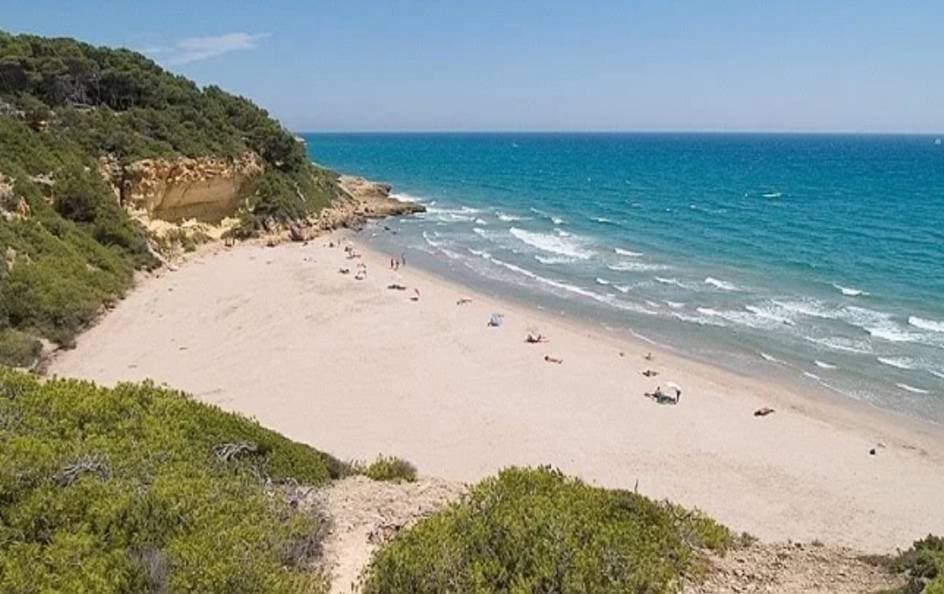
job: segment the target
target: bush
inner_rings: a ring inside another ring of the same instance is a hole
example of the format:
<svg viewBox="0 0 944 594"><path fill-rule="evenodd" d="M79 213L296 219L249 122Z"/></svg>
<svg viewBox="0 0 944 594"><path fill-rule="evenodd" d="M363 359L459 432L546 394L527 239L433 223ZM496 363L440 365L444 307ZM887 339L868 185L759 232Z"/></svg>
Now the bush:
<svg viewBox="0 0 944 594"><path fill-rule="evenodd" d="M389 457L380 455L373 462L369 464L358 462L352 463L352 472L356 474L361 474L375 481L408 482L415 482L417 475L416 468L408 461L392 456Z"/></svg>
<svg viewBox="0 0 944 594"><path fill-rule="evenodd" d="M183 394L144 384L122 384L111 390L86 382L54 379L41 383L27 374L0 369L0 591L6 593L49 592L326 592L324 578L310 570L309 562L317 550L318 521L311 515L297 513L279 490L266 489L267 481L317 484L331 479L338 462L304 445L291 441L244 418L191 400Z"/></svg>
<svg viewBox="0 0 944 594"><path fill-rule="evenodd" d="M594 488L551 469L510 469L477 484L464 499L398 535L389 545L377 552L362 577L365 593L518 592L600 593L663 592L679 590L683 576L694 577L702 571L700 548L725 549L731 537L726 529L697 513L682 513L679 508L658 504L631 492Z"/></svg>
<svg viewBox="0 0 944 594"><path fill-rule="evenodd" d="M41 355L42 347L40 341L24 333L10 329L0 330L0 364L15 367L31 367Z"/></svg>
<svg viewBox="0 0 944 594"><path fill-rule="evenodd" d="M893 563L893 568L900 572L906 573L909 581L903 590L904 594L944 594L944 537L929 535L925 538L915 542L911 549L901 554Z"/></svg>

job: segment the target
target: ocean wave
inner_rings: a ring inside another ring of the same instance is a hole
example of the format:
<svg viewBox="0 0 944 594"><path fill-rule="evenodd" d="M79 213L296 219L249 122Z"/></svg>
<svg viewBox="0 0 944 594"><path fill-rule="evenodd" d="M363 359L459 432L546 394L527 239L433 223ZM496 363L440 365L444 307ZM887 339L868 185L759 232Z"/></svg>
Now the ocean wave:
<svg viewBox="0 0 944 594"><path fill-rule="evenodd" d="M929 391L924 389L919 388L903 383L896 383L896 386L906 391L917 394L922 394L924 395L929 394Z"/></svg>
<svg viewBox="0 0 944 594"><path fill-rule="evenodd" d="M764 352L760 352L759 354L761 358L769 362L784 364L785 362Z"/></svg>
<svg viewBox="0 0 944 594"><path fill-rule="evenodd" d="M613 225L615 226L619 224L618 222L612 219L604 217L591 217L591 220L601 224L608 225Z"/></svg>
<svg viewBox="0 0 944 594"><path fill-rule="evenodd" d="M434 241L426 231L422 231L422 236L425 242L429 245L436 248L440 248L442 244L439 242ZM437 233L433 232L434 235L438 235Z"/></svg>
<svg viewBox="0 0 944 594"><path fill-rule="evenodd" d="M912 326L927 331L939 333L944 333L944 321L937 321L925 319L915 316L909 316L908 323Z"/></svg>
<svg viewBox="0 0 944 594"><path fill-rule="evenodd" d="M701 314L707 316L720 318L732 323L756 329L769 329L776 328L782 325L782 322L776 319L747 312L727 310L718 310L708 307L697 307L696 311Z"/></svg>
<svg viewBox="0 0 944 594"><path fill-rule="evenodd" d="M429 206L426 211L426 215L433 220L444 222L470 222L476 220L476 215L481 212L480 210L465 206L458 208L438 208Z"/></svg>
<svg viewBox="0 0 944 594"><path fill-rule="evenodd" d="M505 222L512 222L516 221L525 220L524 217L513 215L508 214L501 211L496 211L495 213L498 219Z"/></svg>
<svg viewBox="0 0 944 594"><path fill-rule="evenodd" d="M772 303L786 310L796 313L812 317L831 319L836 319L836 312L827 308L823 303L813 299L809 299L796 301L784 301L774 299Z"/></svg>
<svg viewBox="0 0 944 594"><path fill-rule="evenodd" d="M821 377L813 373L806 371L801 371L804 376L814 380L819 381L821 380Z"/></svg>
<svg viewBox="0 0 944 594"><path fill-rule="evenodd" d="M472 248L466 248L472 255L478 256L485 259L488 259L492 256L489 252Z"/></svg>
<svg viewBox="0 0 944 594"><path fill-rule="evenodd" d="M635 272L646 272L653 271L666 270L670 267L664 265L656 264L650 264L632 261L622 261L614 264L610 264L606 266L609 270L622 272L626 271Z"/></svg>
<svg viewBox="0 0 944 594"><path fill-rule="evenodd" d="M837 369L837 366L835 365L818 360L814 360L814 364L818 367L824 369Z"/></svg>
<svg viewBox="0 0 944 594"><path fill-rule="evenodd" d="M845 296L853 297L858 296L868 296L869 293L860 289L850 287L846 287L838 284L833 283L832 286L841 292Z"/></svg>
<svg viewBox="0 0 944 594"><path fill-rule="evenodd" d="M631 287L627 285L613 285L615 289L616 289L622 293L628 293L631 289Z"/></svg>
<svg viewBox="0 0 944 594"><path fill-rule="evenodd" d="M762 197L767 198L779 198L783 196L782 192L770 192L768 193L764 193L763 192Z"/></svg>
<svg viewBox="0 0 944 594"><path fill-rule="evenodd" d="M620 255L631 257L640 257L644 255L644 254L620 248L614 248L614 252Z"/></svg>
<svg viewBox="0 0 944 594"><path fill-rule="evenodd" d="M596 277L595 282L601 285L608 286L612 284L611 281L608 280L600 277Z"/></svg>
<svg viewBox="0 0 944 594"><path fill-rule="evenodd" d="M422 199L412 195L405 193L390 193L389 197L397 200L403 202L416 203L422 201Z"/></svg>
<svg viewBox="0 0 944 594"><path fill-rule="evenodd" d="M567 256L545 256L537 254L533 256L535 260L541 263L546 265L563 264L575 262L576 260L575 258Z"/></svg>
<svg viewBox="0 0 944 594"><path fill-rule="evenodd" d="M824 347L833 350L851 353L862 354L871 354L871 348L869 344L865 342L843 337L803 337L807 341Z"/></svg>
<svg viewBox="0 0 944 594"><path fill-rule="evenodd" d="M570 237L573 235L572 234L564 230L555 227L554 231L558 236L563 237Z"/></svg>
<svg viewBox="0 0 944 594"><path fill-rule="evenodd" d="M907 357L877 357L878 361L886 365L905 370L913 370L917 368L914 360Z"/></svg>
<svg viewBox="0 0 944 594"><path fill-rule="evenodd" d="M707 326L726 327L726 324L721 320L705 316L694 316L681 312L675 311L677 312L672 312L673 317L683 321L700 325Z"/></svg>
<svg viewBox="0 0 944 594"><path fill-rule="evenodd" d="M527 244L540 250L574 258L583 259L589 259L593 254L592 252L584 249L581 242L574 239L524 230L513 226L509 231L514 237Z"/></svg>
<svg viewBox="0 0 944 594"><path fill-rule="evenodd" d="M677 309L683 308L685 304L681 302L677 302L669 300L664 300L664 304L665 302L670 308Z"/></svg>
<svg viewBox="0 0 944 594"><path fill-rule="evenodd" d="M473 222L476 224L482 225L486 225L488 224L487 221L484 220L480 218L476 218Z"/></svg>
<svg viewBox="0 0 944 594"><path fill-rule="evenodd" d="M688 290L694 290L694 287L675 278L667 278L657 276L653 278L658 282L662 284L670 285L674 286Z"/></svg>
<svg viewBox="0 0 944 594"><path fill-rule="evenodd" d="M935 370L928 370L930 374L931 374L939 378L944 379L944 372L940 372Z"/></svg>
<svg viewBox="0 0 944 594"><path fill-rule="evenodd" d="M530 211L543 217L549 220L556 225L566 224L566 221L560 217L539 209L531 207L533 208L529 208Z"/></svg>
<svg viewBox="0 0 944 594"><path fill-rule="evenodd" d="M707 277L704 279L704 283L715 287L721 290L728 291L738 291L742 289L733 284L728 282L711 277Z"/></svg>
<svg viewBox="0 0 944 594"><path fill-rule="evenodd" d="M777 307L766 306L762 307L757 306L747 305L745 309L757 316L780 324L791 325L795 324L794 320L783 310Z"/></svg>
<svg viewBox="0 0 944 594"><path fill-rule="evenodd" d="M541 276L531 271L511 263L492 257L490 261L511 271L543 284L565 291L583 296L618 309L649 315L656 315L656 312L647 309L637 304L618 300L613 295L603 295L585 288Z"/></svg>

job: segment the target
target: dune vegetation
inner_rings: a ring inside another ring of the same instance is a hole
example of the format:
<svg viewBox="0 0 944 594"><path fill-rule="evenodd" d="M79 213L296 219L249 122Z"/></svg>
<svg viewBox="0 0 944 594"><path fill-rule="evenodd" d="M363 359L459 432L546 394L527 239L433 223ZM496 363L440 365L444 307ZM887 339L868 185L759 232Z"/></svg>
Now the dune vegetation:
<svg viewBox="0 0 944 594"><path fill-rule="evenodd" d="M229 94L216 87L199 88L191 81L167 72L146 57L127 50L99 48L70 39L52 39L0 33L0 257L0 345L11 346L23 337L9 329L65 344L104 307L128 291L134 270L151 268L158 264L143 230L126 213L114 188L101 173L103 157L119 169L143 158L212 157L234 159L250 150L259 155L266 171L254 181L241 216L240 232L248 234L264 226L303 218L327 205L336 194L335 174L311 165L304 147L264 111L246 99ZM0 362L20 364L23 357L8 357L8 349L0 347Z"/></svg>

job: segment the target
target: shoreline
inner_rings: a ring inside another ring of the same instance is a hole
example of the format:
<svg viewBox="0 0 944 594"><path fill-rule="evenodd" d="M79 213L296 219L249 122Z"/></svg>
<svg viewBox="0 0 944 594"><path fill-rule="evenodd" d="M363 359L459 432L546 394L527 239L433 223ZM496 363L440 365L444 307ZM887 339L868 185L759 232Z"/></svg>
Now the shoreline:
<svg viewBox="0 0 944 594"><path fill-rule="evenodd" d="M564 311L541 307L523 298L487 290L454 280L427 268L411 265L412 272L419 276L424 276L430 282L452 286L455 291L462 291L505 304L510 308L530 312L531 317L543 317L550 323L567 326L571 331L593 335L595 339L608 342L617 349L621 342L642 350L648 350L663 357L669 357L693 365L738 377L742 381L762 384L773 383L778 389L770 393L776 398L782 398L784 404L797 407L804 404L827 408L840 415L845 411L860 420L864 416L874 417L876 422L900 425L900 430L917 432L939 440L944 447L944 425L935 421L918 417L903 411L883 407L877 404L854 398L840 391L823 386L803 385L786 377L766 378L763 373L742 371L723 364L710 362L704 358L649 336L644 336L629 328L614 328L601 321ZM345 238L356 244L361 249L382 257L381 251L353 234Z"/></svg>
<svg viewBox="0 0 944 594"><path fill-rule="evenodd" d="M423 474L472 482L508 465L551 464L598 485L638 489L644 494L699 508L736 530L746 530L766 540L817 540L875 551L892 551L927 533L944 531L944 518L935 515L944 468L944 437L937 432L858 403L833 403L697 362L675 353L608 335L585 324L478 292L410 266L395 273L384 268L386 257L367 248L351 233L336 234L270 248L252 244L197 256L159 276L147 278L99 324L79 337L77 349L59 354L50 364L50 372L111 383L148 378L191 392L196 398L257 417L262 424L344 458L370 458L381 452L411 459ZM352 238L371 272L363 282L338 273L338 267L355 267L340 249L323 247L340 237ZM678 381L686 392L679 406L662 406L641 396L664 379ZM526 345L523 340L529 327L537 327L552 339L548 345ZM642 377L643 351L653 351L659 378ZM507 313L503 328L485 328L490 311ZM540 360L543 352L564 358L560 367ZM765 405L776 413L759 419L752 413ZM402 292L385 288L395 279L411 290ZM458 307L457 298L471 295L473 302ZM409 301L414 286L421 291L418 302Z"/></svg>

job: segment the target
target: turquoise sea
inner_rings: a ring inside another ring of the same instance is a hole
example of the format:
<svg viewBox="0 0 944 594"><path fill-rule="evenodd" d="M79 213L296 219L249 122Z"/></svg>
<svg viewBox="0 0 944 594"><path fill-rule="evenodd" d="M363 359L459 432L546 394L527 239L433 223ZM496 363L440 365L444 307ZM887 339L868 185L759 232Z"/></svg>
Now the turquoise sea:
<svg viewBox="0 0 944 594"><path fill-rule="evenodd" d="M694 357L744 372L773 376L940 423L944 422L944 147L934 136L711 134L306 134L312 160L343 172L391 182L398 197L426 204L426 215L375 224L365 232L379 249L407 256L407 260L459 281L674 347Z"/></svg>

